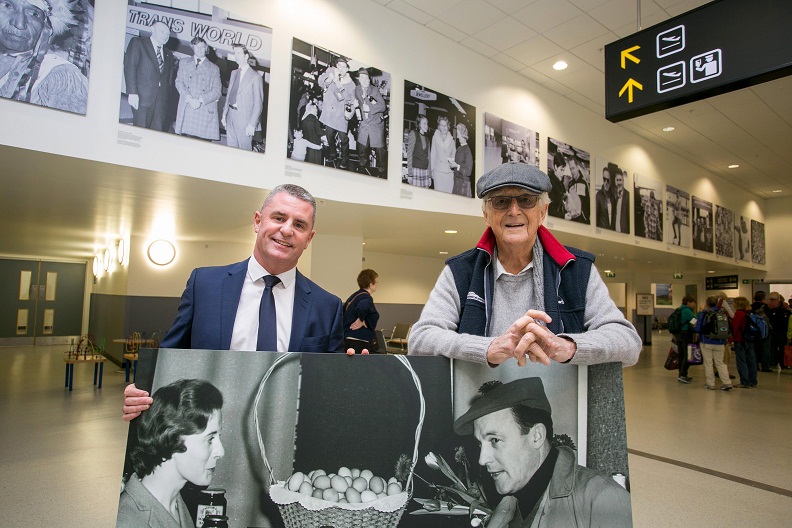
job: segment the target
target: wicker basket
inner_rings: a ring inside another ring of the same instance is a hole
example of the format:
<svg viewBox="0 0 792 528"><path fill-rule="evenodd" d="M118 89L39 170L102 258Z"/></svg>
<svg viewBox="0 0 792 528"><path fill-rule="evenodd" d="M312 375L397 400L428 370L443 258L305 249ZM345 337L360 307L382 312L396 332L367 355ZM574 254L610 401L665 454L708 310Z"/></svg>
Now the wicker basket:
<svg viewBox="0 0 792 528"><path fill-rule="evenodd" d="M336 528L395 528L404 512L412 494L413 482L413 472L418 455L419 442L425 416L425 404L420 381L405 356L394 355L388 356L399 362L410 372L419 396L420 404L419 418L415 433L415 442L412 458L413 463L404 490L400 493L384 497L371 502L355 504L331 502L291 491L286 487L285 481L276 481L266 453L258 417L258 405L266 383L275 368L292 354L286 353L277 358L262 379L254 404L254 422L261 455L270 476L269 496L278 506L286 528L319 528L327 525Z"/></svg>

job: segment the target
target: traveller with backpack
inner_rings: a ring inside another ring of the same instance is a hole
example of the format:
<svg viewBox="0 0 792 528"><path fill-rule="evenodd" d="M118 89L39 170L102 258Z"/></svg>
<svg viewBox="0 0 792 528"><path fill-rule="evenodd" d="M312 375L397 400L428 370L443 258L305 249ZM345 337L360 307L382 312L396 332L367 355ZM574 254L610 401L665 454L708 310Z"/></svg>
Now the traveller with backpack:
<svg viewBox="0 0 792 528"><path fill-rule="evenodd" d="M770 368L770 338L768 334L768 337L754 341L754 347L757 360L758 368L761 372L773 372ZM751 306L752 313L762 315L766 320L768 306L766 300L766 292L760 290L755 292L754 297L754 301Z"/></svg>
<svg viewBox="0 0 792 528"><path fill-rule="evenodd" d="M761 336L762 330L758 327L765 322L756 314L751 313L748 299L744 297L736 297L733 303L736 309L732 324L732 347L735 352L737 368L741 382L735 388L755 388L757 384L757 364L754 344L758 336Z"/></svg>
<svg viewBox="0 0 792 528"><path fill-rule="evenodd" d="M682 304L674 310L667 320L667 328L672 335L677 346L679 357L679 366L678 381L682 383L689 384L693 379L688 375L689 365L687 358L687 348L689 344L693 343L694 337L693 325L691 323L695 318L696 299L690 295L685 295L682 300Z"/></svg>
<svg viewBox="0 0 792 528"><path fill-rule="evenodd" d="M732 386L727 367L723 361L726 343L731 336L731 327L728 314L724 308L718 308L718 298L710 295L705 302L705 309L698 314L695 326L695 331L699 336L699 342L702 355L706 381L704 388L716 391L713 364L717 370L721 381L721 390L726 391L731 390Z"/></svg>
<svg viewBox="0 0 792 528"><path fill-rule="evenodd" d="M787 342L786 336L791 312L784 304L784 299L777 290L769 293L766 313L770 323L770 339L769 368L772 370L778 365L780 369L785 370L784 357L784 347Z"/></svg>

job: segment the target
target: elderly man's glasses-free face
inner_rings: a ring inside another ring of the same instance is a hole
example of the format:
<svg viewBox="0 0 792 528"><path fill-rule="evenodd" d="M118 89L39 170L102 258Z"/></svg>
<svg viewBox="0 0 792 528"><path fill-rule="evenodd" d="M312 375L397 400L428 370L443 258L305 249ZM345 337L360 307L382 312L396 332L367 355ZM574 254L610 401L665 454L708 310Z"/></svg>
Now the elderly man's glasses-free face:
<svg viewBox="0 0 792 528"><path fill-rule="evenodd" d="M508 210L511 206L512 200L516 200L519 208L523 210L528 210L534 208L538 202L540 195L530 194L525 194L517 196L512 196L498 195L490 197L486 199L492 206L496 210Z"/></svg>

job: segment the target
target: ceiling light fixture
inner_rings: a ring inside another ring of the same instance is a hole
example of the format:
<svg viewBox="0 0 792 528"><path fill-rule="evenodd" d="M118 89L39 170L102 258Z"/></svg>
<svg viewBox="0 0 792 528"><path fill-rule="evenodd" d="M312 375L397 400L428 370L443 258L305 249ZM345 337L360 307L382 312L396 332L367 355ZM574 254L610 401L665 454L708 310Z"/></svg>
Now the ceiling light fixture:
<svg viewBox="0 0 792 528"><path fill-rule="evenodd" d="M448 252L446 251L439 251L439 254L444 255L448 255Z"/></svg>
<svg viewBox="0 0 792 528"><path fill-rule="evenodd" d="M456 230L445 230L444 233L449 234L456 234L459 232Z"/></svg>
<svg viewBox="0 0 792 528"><path fill-rule="evenodd" d="M176 251L174 245L169 241L163 239L152 241L148 248L147 255L151 262L159 266L164 266L170 264L175 259Z"/></svg>
<svg viewBox="0 0 792 528"><path fill-rule="evenodd" d="M122 236L119 240L117 244L117 249L116 253L117 259L119 264L123 265L126 255L126 251L125 240Z"/></svg>
<svg viewBox="0 0 792 528"><path fill-rule="evenodd" d="M662 129L663 132L670 132L675 130L675 127L671 126L667 126Z"/></svg>
<svg viewBox="0 0 792 528"><path fill-rule="evenodd" d="M559 60L553 64L553 68L554 70L559 71L566 69L568 66L567 62L563 61L564 60Z"/></svg>
<svg viewBox="0 0 792 528"><path fill-rule="evenodd" d="M731 169L739 168L740 165L738 164L732 164L727 167Z"/></svg>
<svg viewBox="0 0 792 528"><path fill-rule="evenodd" d="M779 193L783 192L782 189L775 189L777 190L773 190L770 192L775 193Z"/></svg>

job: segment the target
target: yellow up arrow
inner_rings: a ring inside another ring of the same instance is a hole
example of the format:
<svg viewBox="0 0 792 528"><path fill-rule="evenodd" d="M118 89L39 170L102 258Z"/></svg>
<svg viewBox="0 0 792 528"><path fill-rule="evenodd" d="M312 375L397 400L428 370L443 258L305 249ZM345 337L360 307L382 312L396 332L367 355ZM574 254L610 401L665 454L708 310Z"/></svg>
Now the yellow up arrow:
<svg viewBox="0 0 792 528"><path fill-rule="evenodd" d="M622 88L619 93L620 98L627 89L628 93L628 103L633 103L633 87L639 90L643 89L642 85L633 79L631 77L625 84Z"/></svg>
<svg viewBox="0 0 792 528"><path fill-rule="evenodd" d="M637 64L641 63L639 59L630 53L637 50L641 48L639 46L635 46L622 51L621 52L621 68L626 70L626 59L630 60Z"/></svg>

